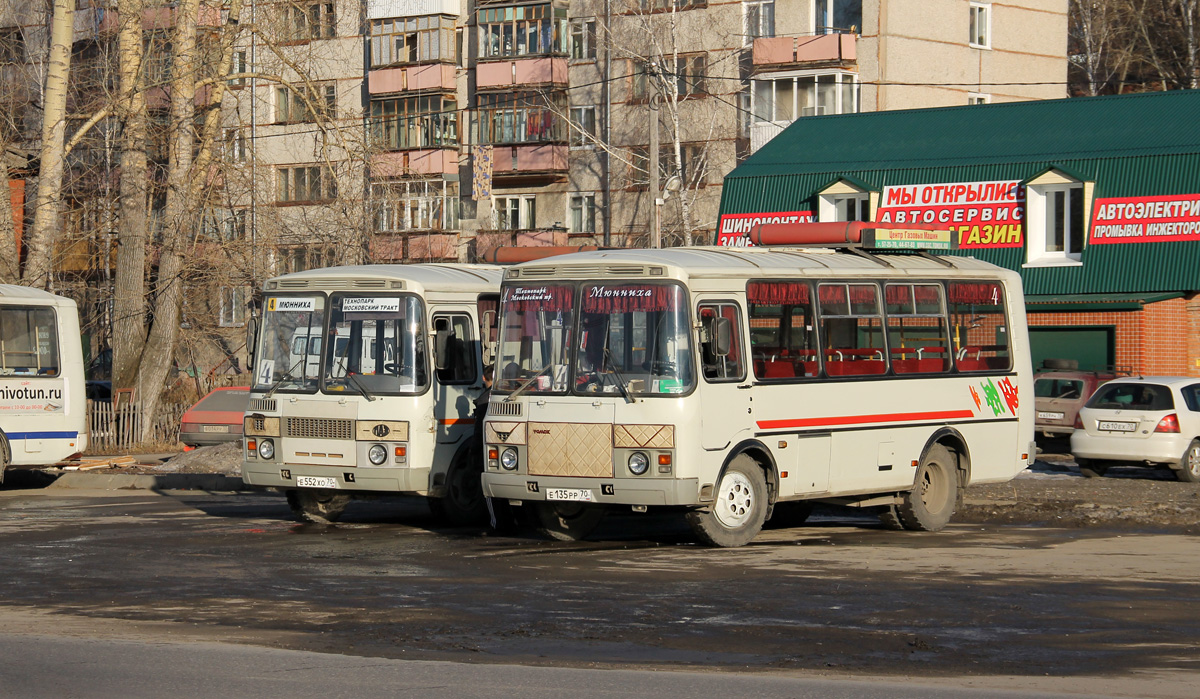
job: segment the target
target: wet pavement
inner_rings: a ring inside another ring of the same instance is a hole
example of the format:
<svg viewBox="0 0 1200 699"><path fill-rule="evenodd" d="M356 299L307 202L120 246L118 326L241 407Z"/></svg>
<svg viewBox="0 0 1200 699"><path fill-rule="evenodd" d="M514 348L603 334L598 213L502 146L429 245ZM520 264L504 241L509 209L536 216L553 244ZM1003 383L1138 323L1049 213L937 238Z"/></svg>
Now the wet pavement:
<svg viewBox="0 0 1200 699"><path fill-rule="evenodd" d="M1181 532L988 523L954 524L941 533L887 532L869 515L829 509L802 528L767 530L746 548L727 550L701 548L676 516L627 514L610 517L588 542L550 542L534 535L502 536L440 526L421 500L354 502L336 527L295 523L280 496L255 493L52 492L48 490L0 490L0 568L6 581L3 606L90 619L180 623L240 642L282 648L379 657L566 666L805 672L838 675L1136 677L1151 673L1193 673L1200 668L1200 540Z"/></svg>

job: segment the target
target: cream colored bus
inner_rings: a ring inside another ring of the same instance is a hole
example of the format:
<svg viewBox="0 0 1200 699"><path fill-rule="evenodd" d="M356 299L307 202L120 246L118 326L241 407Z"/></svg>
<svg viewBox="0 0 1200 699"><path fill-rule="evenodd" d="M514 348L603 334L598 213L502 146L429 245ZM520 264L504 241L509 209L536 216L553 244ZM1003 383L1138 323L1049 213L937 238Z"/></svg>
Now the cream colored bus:
<svg viewBox="0 0 1200 699"><path fill-rule="evenodd" d="M938 530L948 523L967 484L1007 481L1033 461L1032 382L1021 280L1016 273L968 257L936 256L914 251L871 252L843 243L843 249L753 248L701 248L592 252L521 264L506 271L502 294L496 379L486 420L485 495L536 508L541 529L555 538L572 539L588 535L606 509L671 507L681 509L698 538L714 546L740 546L750 541L770 518L803 521L814 500L879 510L886 523L907 529Z"/></svg>
<svg viewBox="0 0 1200 699"><path fill-rule="evenodd" d="M471 456L470 441L475 430L471 401L482 389L483 351L495 322L502 267L480 265L419 264L336 267L289 274L266 281L263 293L263 316L253 356L254 378L244 425L243 480L250 485L282 490L294 512L306 520L326 522L336 519L354 497L398 493L428 496L434 509L456 524L483 522L487 512L480 488L481 455Z"/></svg>

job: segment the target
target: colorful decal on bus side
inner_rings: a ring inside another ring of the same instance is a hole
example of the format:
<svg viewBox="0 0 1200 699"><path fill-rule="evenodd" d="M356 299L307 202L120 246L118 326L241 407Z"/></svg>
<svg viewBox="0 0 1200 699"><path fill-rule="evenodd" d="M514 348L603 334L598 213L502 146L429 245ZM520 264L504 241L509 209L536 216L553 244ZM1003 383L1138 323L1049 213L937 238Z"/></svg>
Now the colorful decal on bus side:
<svg viewBox="0 0 1200 699"><path fill-rule="evenodd" d="M985 400L988 407L995 416L1003 415L1006 411L1015 417L1019 404L1018 387L1007 377L1000 381L998 385L989 378L980 384L980 388L983 390L984 401L980 397L974 386L967 386L978 411L982 411L982 404Z"/></svg>

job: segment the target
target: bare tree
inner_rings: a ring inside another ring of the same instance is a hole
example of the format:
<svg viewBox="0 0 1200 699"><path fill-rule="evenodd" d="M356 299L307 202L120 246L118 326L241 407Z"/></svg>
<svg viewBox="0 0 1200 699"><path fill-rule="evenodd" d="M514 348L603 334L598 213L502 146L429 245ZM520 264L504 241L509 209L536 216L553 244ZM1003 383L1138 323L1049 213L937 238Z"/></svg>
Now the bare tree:
<svg viewBox="0 0 1200 699"><path fill-rule="evenodd" d="M1200 37L1197 32L1200 28L1200 0L1132 0L1137 31L1140 38L1138 49L1142 58L1155 72L1162 90L1200 87Z"/></svg>
<svg viewBox="0 0 1200 699"><path fill-rule="evenodd" d="M1130 0L1071 0L1069 11L1069 67L1079 91L1091 96L1120 92L1120 82L1128 72L1133 52L1132 42L1136 38L1131 21L1132 11Z"/></svg>

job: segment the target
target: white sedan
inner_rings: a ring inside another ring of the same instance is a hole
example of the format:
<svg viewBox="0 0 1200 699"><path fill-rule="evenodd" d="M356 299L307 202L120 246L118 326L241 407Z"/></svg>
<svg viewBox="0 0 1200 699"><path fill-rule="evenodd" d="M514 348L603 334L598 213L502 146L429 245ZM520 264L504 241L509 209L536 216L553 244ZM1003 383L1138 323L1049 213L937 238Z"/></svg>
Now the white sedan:
<svg viewBox="0 0 1200 699"><path fill-rule="evenodd" d="M1140 377L1116 379L1101 386L1080 410L1071 439L1071 450L1083 474L1090 477L1102 476L1111 465L1165 466L1173 469L1179 481L1200 482L1200 377Z"/></svg>

